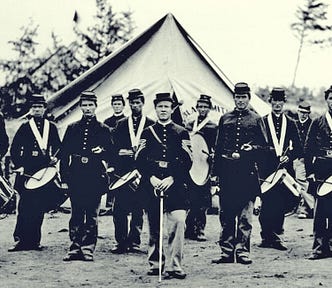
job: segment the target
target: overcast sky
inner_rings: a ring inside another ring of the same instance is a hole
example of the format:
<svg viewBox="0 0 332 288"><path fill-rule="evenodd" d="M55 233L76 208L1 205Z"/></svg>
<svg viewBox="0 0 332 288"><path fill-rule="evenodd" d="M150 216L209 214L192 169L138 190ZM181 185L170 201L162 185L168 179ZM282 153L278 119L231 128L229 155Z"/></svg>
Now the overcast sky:
<svg viewBox="0 0 332 288"><path fill-rule="evenodd" d="M131 9L137 28L135 35L141 32L169 12L173 13L177 19L228 77L232 82L245 81L255 87L290 85L295 65L298 43L290 28L290 24L295 21L295 12L298 5L302 4L305 0L167 0L109 0L115 11ZM77 10L84 24L92 23L95 12L95 0L1 0L0 19L1 23L0 36L0 44L1 58L9 58L13 56L7 40L16 39L20 34L20 27L29 23L29 16L40 25L38 41L42 51L50 42L50 34L52 30L63 39L64 43L69 43L73 39L72 28L74 11ZM296 84L314 89L332 85L332 74L327 68L332 66L332 48L322 49L318 47L305 46ZM332 0L324 0L330 4L329 17L332 23Z"/></svg>

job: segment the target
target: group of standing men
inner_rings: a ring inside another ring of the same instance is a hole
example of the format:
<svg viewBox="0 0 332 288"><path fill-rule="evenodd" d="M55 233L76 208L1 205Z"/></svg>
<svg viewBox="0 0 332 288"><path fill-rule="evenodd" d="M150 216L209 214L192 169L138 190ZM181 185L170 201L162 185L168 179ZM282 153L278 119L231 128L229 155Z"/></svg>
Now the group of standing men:
<svg viewBox="0 0 332 288"><path fill-rule="evenodd" d="M140 251L143 209L146 211L149 224L149 244L148 259L150 267L147 275L159 275L160 264L163 271L168 267L168 277L182 279L186 277L182 265L184 238L205 242L206 209L211 205L210 180L203 185L197 185L190 179L189 171L192 164L191 135L201 134L207 143L211 174L216 180L220 189L219 196L221 233L219 241L221 256L212 263L234 263L249 264L253 261L249 258L253 211L261 207L259 218L262 242L259 247L287 250L282 238L285 213L296 206L299 197L278 182L265 192L261 194L261 183L282 169L291 177L296 177L301 186L302 203L311 212L314 201L308 191L309 181L324 182L331 174L330 163L332 156L332 86L324 93L329 111L309 125L304 116L296 123L285 115L283 108L286 101L285 90L275 87L270 94L272 112L262 118L249 107L251 95L249 86L241 81L235 85L234 96L235 109L221 116L218 127L210 121L209 114L212 107L211 96L201 94L196 106L198 117L184 127L172 122L172 114L177 104L169 93L157 93L154 101L157 123L142 114L145 99L143 93L138 89L129 90L128 97L131 115L126 117L122 114L125 103L122 95L113 95L111 101L115 114L101 123L96 119L97 98L94 92L83 91L79 100L82 118L68 126L61 142L56 126L44 117L46 102L42 95L34 95L31 100L31 118L18 129L11 145L10 151L16 174L15 188L20 193L17 220L14 234L15 244L9 251L40 250L41 230L45 208L43 204L43 186L36 192L25 188L26 181L40 169L56 165L60 159L59 172L63 188L68 190L71 203L71 216L69 224L70 246L64 261L79 260L92 261L97 240L99 207L102 194L109 192L109 177L119 179L130 171L139 170L139 186L131 188L124 184L107 197L107 208L113 207L113 219L117 245L110 252L117 254ZM332 256L330 225L332 216L328 209L331 196L317 197L314 224L315 238L312 260ZM166 257L160 245L160 208L166 213L169 258L166 266ZM310 105L301 102L298 111L308 116L310 112ZM159 206L161 196L164 202L164 207ZM131 213L130 226L126 216Z"/></svg>

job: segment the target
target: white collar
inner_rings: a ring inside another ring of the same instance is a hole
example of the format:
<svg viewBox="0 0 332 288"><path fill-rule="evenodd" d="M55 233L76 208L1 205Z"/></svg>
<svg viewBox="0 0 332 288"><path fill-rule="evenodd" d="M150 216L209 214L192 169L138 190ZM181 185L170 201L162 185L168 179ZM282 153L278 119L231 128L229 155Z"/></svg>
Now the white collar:
<svg viewBox="0 0 332 288"><path fill-rule="evenodd" d="M169 120L165 122L161 122L159 119L157 122L164 127L173 122L172 121L170 118Z"/></svg>

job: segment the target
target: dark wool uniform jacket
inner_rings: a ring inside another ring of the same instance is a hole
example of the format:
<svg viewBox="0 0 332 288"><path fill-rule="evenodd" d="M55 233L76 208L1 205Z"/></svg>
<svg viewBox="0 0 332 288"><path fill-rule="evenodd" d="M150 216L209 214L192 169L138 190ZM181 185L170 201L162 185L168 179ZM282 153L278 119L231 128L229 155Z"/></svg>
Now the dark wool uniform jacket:
<svg viewBox="0 0 332 288"><path fill-rule="evenodd" d="M71 192L84 194L88 193L97 194L105 193L107 188L107 181L105 173L105 167L102 161L108 162L112 148L111 141L111 136L109 128L105 125L98 121L95 117L91 118L82 117L82 119L69 125L65 133L62 144L61 155L60 169L62 180L67 183L72 187ZM90 186L94 186L93 191L88 191ZM102 150L101 153L95 153L94 150Z"/></svg>
<svg viewBox="0 0 332 288"><path fill-rule="evenodd" d="M301 145L303 148L304 149L306 139L308 134L309 128L312 122L312 119L308 118L304 123L301 123L299 120L295 121L297 129L298 129L299 137Z"/></svg>
<svg viewBox="0 0 332 288"><path fill-rule="evenodd" d="M146 128L143 132L141 139L146 140L146 146L138 155L137 162L139 169L143 177L142 181L147 188L147 206L152 205L159 205L159 199L154 194L153 188L150 182L151 176L155 176L162 180L171 175L175 181L165 193L167 195L165 199L165 209L169 211L186 208L188 203L188 199L186 190L184 184L188 177L188 172L191 166L191 161L190 156L182 147L186 141L189 142L189 135L187 130L181 126L171 122L165 126L158 123L153 124L152 126L161 143L154 136L149 128Z"/></svg>
<svg viewBox="0 0 332 288"><path fill-rule="evenodd" d="M109 128L114 129L116 126L118 121L126 117L124 114L122 114L118 116L114 115L112 115L112 116L104 120L104 124L108 126Z"/></svg>
<svg viewBox="0 0 332 288"><path fill-rule="evenodd" d="M8 136L6 132L4 118L1 112L0 114L0 159L7 153L9 145L9 141Z"/></svg>

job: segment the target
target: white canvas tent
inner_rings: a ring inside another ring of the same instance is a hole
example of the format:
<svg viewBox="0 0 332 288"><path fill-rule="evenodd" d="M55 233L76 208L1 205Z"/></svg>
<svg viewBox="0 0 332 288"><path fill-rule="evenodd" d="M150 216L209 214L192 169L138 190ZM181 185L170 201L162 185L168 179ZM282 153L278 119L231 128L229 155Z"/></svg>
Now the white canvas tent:
<svg viewBox="0 0 332 288"><path fill-rule="evenodd" d="M172 14L167 14L144 32L131 40L76 79L71 83L59 91L49 99L49 107L59 125L59 129L64 129L67 125L81 117L78 107L79 94L85 90L94 90L98 99L97 117L102 121L112 114L110 106L110 95L119 93L127 97L129 89L138 88L142 90L146 99L145 112L154 118L153 101L156 92L169 92L174 93L179 101L184 101L180 109L183 116L193 113L196 102L200 94L210 95L215 105L214 114L218 121L222 113L233 108L232 92L233 84L203 51L178 22ZM269 106L255 95L252 95L251 105L261 116L269 111Z"/></svg>

